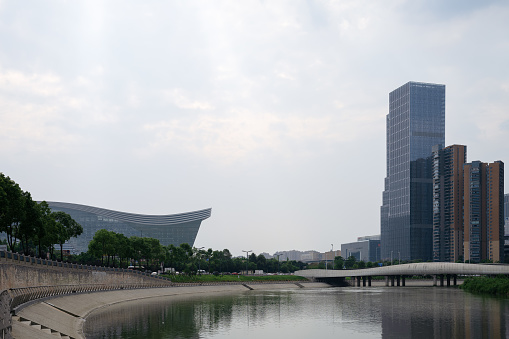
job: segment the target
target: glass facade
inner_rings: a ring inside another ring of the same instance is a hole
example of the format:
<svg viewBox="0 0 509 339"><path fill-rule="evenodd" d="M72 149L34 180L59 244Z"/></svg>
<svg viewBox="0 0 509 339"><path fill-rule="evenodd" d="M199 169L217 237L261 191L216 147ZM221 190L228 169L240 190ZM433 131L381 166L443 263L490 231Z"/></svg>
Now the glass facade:
<svg viewBox="0 0 509 339"><path fill-rule="evenodd" d="M505 229L505 236L509 236L509 194L505 194L504 197L504 211Z"/></svg>
<svg viewBox="0 0 509 339"><path fill-rule="evenodd" d="M465 164L464 169L465 182L464 195L464 227L465 239L464 243L465 249L465 259L471 262L481 262L487 260L493 262L504 261L504 222L503 217L504 163L501 161L496 161L492 163L485 163L478 161L474 161L471 163Z"/></svg>
<svg viewBox="0 0 509 339"><path fill-rule="evenodd" d="M75 253L87 252L88 248L88 244L92 239L97 230L103 229L123 234L128 237L134 236L155 238L159 240L162 245L167 246L171 244L177 246L183 243L187 243L193 246L196 237L202 220L209 218L211 214L211 209L207 209L186 213L167 215L144 215L120 212L88 206L76 204L57 202L47 202L52 211L62 211L68 214L83 227L83 234L76 238L71 238L68 242L66 247Z"/></svg>
<svg viewBox="0 0 509 339"><path fill-rule="evenodd" d="M389 113L386 120L387 126L387 156L386 160L387 174L381 210L381 242L383 259L400 256L402 260L412 260L417 259L430 260L432 255L432 235L433 219L432 196L432 147L437 144L444 145L445 141L445 85L410 82L389 93Z"/></svg>
<svg viewBox="0 0 509 339"><path fill-rule="evenodd" d="M376 262L381 260L380 255L380 240L367 239L351 243L341 244L341 253L345 260L346 259L351 256L353 256L359 261L361 260L367 262Z"/></svg>
<svg viewBox="0 0 509 339"><path fill-rule="evenodd" d="M463 258L463 210L464 182L463 167L466 162L466 151L467 147L463 145L452 145L442 149L440 145L433 146L433 163L432 167L433 177L433 261L443 261L454 262Z"/></svg>

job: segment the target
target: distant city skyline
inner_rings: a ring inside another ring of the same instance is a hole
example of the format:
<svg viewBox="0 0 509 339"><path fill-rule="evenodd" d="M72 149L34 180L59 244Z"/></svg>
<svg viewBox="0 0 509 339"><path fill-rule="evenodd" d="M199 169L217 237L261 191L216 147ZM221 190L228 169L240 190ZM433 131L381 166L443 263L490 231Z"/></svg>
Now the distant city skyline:
<svg viewBox="0 0 509 339"><path fill-rule="evenodd" d="M380 233L380 209L386 173L386 116L388 112L388 93L410 80L447 84L445 145L458 144L468 145L470 159L507 160L509 133L509 46L507 42L509 3L498 1L365 1L361 0L272 2L264 1L104 2L78 0L62 2L0 0L0 160L0 171L14 180L36 200L60 201L146 215L170 214L212 208L214 214L201 225L194 246L218 249L228 248L236 256L249 249L257 253L295 249L325 252L343 243L355 242L359 236Z"/></svg>

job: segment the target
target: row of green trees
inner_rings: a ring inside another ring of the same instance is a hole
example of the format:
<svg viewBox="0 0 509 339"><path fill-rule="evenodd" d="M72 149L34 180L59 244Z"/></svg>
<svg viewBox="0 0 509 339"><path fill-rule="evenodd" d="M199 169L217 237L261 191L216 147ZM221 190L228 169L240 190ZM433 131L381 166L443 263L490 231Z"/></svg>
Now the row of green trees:
<svg viewBox="0 0 509 339"><path fill-rule="evenodd" d="M63 258L63 253L62 248L64 243L72 237L76 237L83 232L83 228L67 214L63 212L52 212L47 203L45 202L38 203L33 200L30 193L22 190L16 182L0 172L0 232L5 232L7 239L7 245L11 251L19 250L27 255L38 255L42 258L48 251L53 258L54 252L54 245L58 244L60 248L61 261Z"/></svg>
<svg viewBox="0 0 509 339"><path fill-rule="evenodd" d="M176 246L172 245L166 246L161 245L158 239L133 236L129 238L122 234L103 229L96 232L92 240L89 244L87 252L73 258L76 261L89 264L104 264L108 266L125 267L131 266L149 268L154 271L162 266L172 268L176 271L188 274L194 274L202 270L209 272L239 272L247 269L251 271L260 270L271 273L281 272L286 273L305 268L306 264L287 260L280 262L276 259L266 259L265 256L252 254L247 258L240 257L234 258L228 249L218 250L199 248L195 248L186 243Z"/></svg>
<svg viewBox="0 0 509 339"><path fill-rule="evenodd" d="M362 261L358 261L355 256L350 256L346 259L341 256L336 256L333 261L321 262L308 265L308 269L326 269L324 268L331 269L339 270L346 269L360 269L376 267L380 265L387 266L395 265L405 263L409 263L405 261L393 260L393 262L389 261L381 261L375 262L367 261L369 262Z"/></svg>

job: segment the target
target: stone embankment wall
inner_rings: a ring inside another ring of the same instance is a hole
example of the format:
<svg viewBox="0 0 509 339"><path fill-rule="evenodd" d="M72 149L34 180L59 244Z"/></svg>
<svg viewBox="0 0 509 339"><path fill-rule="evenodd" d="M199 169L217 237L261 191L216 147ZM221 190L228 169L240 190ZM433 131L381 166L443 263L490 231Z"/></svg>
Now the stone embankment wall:
<svg viewBox="0 0 509 339"><path fill-rule="evenodd" d="M67 263L37 258L4 251L0 251L0 338L11 338L12 321L11 312L18 306L29 301L51 296L94 291L159 287L171 285L170 279L152 276L148 273L127 269L91 266Z"/></svg>
<svg viewBox="0 0 509 339"><path fill-rule="evenodd" d="M12 338L11 332L12 328L12 320L10 312L11 312L10 306L12 300L7 290L5 290L0 292L0 337L3 339L8 339Z"/></svg>
<svg viewBox="0 0 509 339"><path fill-rule="evenodd" d="M158 284L171 283L166 278L162 278L145 273L129 269L113 268L91 266L67 263L36 258L9 252L0 251L0 291L17 288L44 286L73 285L82 285L97 284L106 285L129 284Z"/></svg>

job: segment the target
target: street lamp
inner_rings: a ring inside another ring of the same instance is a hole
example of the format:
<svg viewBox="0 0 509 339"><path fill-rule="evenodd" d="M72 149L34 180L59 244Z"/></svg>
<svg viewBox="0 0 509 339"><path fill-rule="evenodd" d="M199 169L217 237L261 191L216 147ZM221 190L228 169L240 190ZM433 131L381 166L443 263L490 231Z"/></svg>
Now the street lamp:
<svg viewBox="0 0 509 339"><path fill-rule="evenodd" d="M246 275L248 275L248 259L249 261L248 256L249 252L252 252L252 250L246 251L247 250L243 250L241 251L246 252Z"/></svg>
<svg viewBox="0 0 509 339"><path fill-rule="evenodd" d="M279 259L280 255L283 255L280 253L278 254L274 254L277 256L278 260L278 273L277 271L278 275L280 270L279 262L280 264Z"/></svg>
<svg viewBox="0 0 509 339"><path fill-rule="evenodd" d="M332 249L331 247L331 249L333 258L332 263L332 270L334 270L334 264L335 256L333 248L333 244L331 244Z"/></svg>
<svg viewBox="0 0 509 339"><path fill-rule="evenodd" d="M200 258L201 260L201 254L198 259L199 266L199 270L198 271L201 276L201 263ZM203 247L195 249L197 250L197 254L199 254L199 251L205 248L206 247Z"/></svg>

